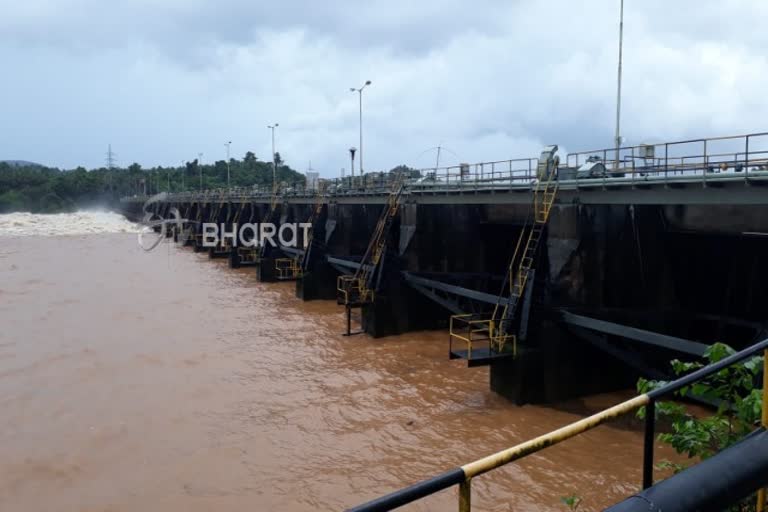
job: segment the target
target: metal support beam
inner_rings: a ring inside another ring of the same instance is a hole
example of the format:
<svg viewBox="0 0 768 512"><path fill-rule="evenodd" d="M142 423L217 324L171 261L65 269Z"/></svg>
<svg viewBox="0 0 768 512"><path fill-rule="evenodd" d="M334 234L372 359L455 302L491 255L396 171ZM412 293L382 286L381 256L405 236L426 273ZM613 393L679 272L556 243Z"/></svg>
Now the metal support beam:
<svg viewBox="0 0 768 512"><path fill-rule="evenodd" d="M701 343L653 332L574 314L567 311L562 311L562 320L567 324L588 329L599 332L649 344L701 357L708 348L708 345Z"/></svg>
<svg viewBox="0 0 768 512"><path fill-rule="evenodd" d="M572 326L568 329L578 337L587 341L599 349L618 359L636 370L644 376L657 380L664 380L669 377L661 372L645 364L634 354L620 348L605 339L605 335L601 335L581 327Z"/></svg>
<svg viewBox="0 0 768 512"><path fill-rule="evenodd" d="M327 256L326 258L328 262L335 267L340 267L355 270L359 269L361 265L359 262L344 259L330 256ZM370 270L370 265L366 265L366 269Z"/></svg>
<svg viewBox="0 0 768 512"><path fill-rule="evenodd" d="M331 263L329 264L338 272L343 275L351 275L353 272L353 270L348 268L344 267Z"/></svg>
<svg viewBox="0 0 768 512"><path fill-rule="evenodd" d="M403 275L406 282L411 285L420 285L426 288L430 288L463 297L482 302L495 305L499 300L498 296L465 288L418 276L404 270Z"/></svg>
<svg viewBox="0 0 768 512"><path fill-rule="evenodd" d="M458 304L445 298L441 297L433 291L418 284L411 282L408 284L417 291L438 304L455 314L463 314L467 312L461 310Z"/></svg>
<svg viewBox="0 0 768 512"><path fill-rule="evenodd" d="M298 257L303 255L305 251L301 249L299 249L292 247L282 246L282 244L279 248L279 249L286 254L291 256Z"/></svg>

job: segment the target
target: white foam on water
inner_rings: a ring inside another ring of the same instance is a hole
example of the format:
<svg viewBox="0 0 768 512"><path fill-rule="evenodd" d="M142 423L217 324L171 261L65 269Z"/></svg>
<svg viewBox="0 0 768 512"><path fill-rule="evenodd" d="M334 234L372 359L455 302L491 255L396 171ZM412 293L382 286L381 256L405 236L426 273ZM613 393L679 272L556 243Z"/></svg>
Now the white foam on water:
<svg viewBox="0 0 768 512"><path fill-rule="evenodd" d="M137 233L141 227L127 220L124 216L113 212L92 210L94 211L80 211L72 213L50 214L34 214L26 212L21 212L6 214L0 214L0 236L58 236L96 234L115 233Z"/></svg>

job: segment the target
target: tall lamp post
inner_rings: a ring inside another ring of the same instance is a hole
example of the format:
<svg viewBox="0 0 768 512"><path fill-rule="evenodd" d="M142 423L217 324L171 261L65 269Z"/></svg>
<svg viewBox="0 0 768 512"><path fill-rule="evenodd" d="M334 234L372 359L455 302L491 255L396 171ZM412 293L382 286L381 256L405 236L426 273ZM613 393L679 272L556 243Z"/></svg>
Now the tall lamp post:
<svg viewBox="0 0 768 512"><path fill-rule="evenodd" d="M229 141L224 144L226 146L227 162L227 185L228 191L231 187L230 180L230 147L232 142L230 141Z"/></svg>
<svg viewBox="0 0 768 512"><path fill-rule="evenodd" d="M271 130L272 141L273 171L273 193L276 189L276 163L275 140L275 130L279 125L279 123L275 123L266 127Z"/></svg>
<svg viewBox="0 0 768 512"><path fill-rule="evenodd" d="M358 92L359 96L359 153L360 157L359 162L360 173L361 177L364 171L363 162L363 141L362 118L362 92L367 86L371 85L371 81L367 80L362 87L358 88L350 88L350 92ZM352 176L354 176L354 172L352 172Z"/></svg>
<svg viewBox="0 0 768 512"><path fill-rule="evenodd" d="M623 57L623 30L624 8L624 0L620 0L619 42L617 84L616 122L615 131L615 167L618 168L619 164L619 153L621 145L620 124L622 75Z"/></svg>

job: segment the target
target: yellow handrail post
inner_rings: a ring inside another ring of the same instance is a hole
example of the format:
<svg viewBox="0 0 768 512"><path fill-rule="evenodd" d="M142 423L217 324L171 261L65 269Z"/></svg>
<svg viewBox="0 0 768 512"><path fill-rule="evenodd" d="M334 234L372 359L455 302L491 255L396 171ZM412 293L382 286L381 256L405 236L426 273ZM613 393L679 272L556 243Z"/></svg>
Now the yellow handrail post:
<svg viewBox="0 0 768 512"><path fill-rule="evenodd" d="M468 478L462 482L459 486L459 512L471 512L471 479Z"/></svg>
<svg viewBox="0 0 768 512"><path fill-rule="evenodd" d="M650 400L648 394L643 394L575 422L543 435L462 466L461 468L468 479L475 477L558 443L594 428L608 421L628 412L633 411L648 404Z"/></svg>
<svg viewBox="0 0 768 512"><path fill-rule="evenodd" d="M471 359L472 348L473 342L473 330L472 321L470 320L467 325L467 330L468 328L467 335L467 344L468 348L467 355L468 359Z"/></svg>
<svg viewBox="0 0 768 512"><path fill-rule="evenodd" d="M764 428L768 427L768 350L765 350L763 354L764 361L763 362L763 379L762 402L761 424ZM762 488L758 491L757 500L757 512L764 512L766 503L766 488Z"/></svg>

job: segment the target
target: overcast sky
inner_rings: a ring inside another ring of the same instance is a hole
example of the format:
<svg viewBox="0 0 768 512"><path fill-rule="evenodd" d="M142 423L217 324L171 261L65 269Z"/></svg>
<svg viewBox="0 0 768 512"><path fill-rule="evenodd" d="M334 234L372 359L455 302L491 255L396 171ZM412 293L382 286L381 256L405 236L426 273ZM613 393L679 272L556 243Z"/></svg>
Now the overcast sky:
<svg viewBox="0 0 768 512"><path fill-rule="evenodd" d="M309 162L326 177L349 167L347 148L358 145L358 101L349 88L372 80L363 97L365 170L388 169L401 163L419 167L434 165L435 152L423 152L441 143L452 151L443 154L445 164L537 156L542 145L556 143L569 151L611 146L614 127L619 0L489 1L370 0L366 2L230 0L0 0L0 159L26 159L58 167L102 166L110 142L120 164L175 165L202 152L206 161L225 158L224 142L231 139L233 157L252 149L260 159L270 159L270 135L267 125L278 121L277 148L292 167L305 171ZM768 2L763 0L625 0L625 70L622 132L629 143L768 130Z"/></svg>

